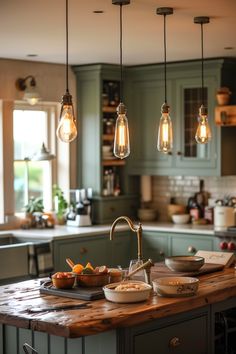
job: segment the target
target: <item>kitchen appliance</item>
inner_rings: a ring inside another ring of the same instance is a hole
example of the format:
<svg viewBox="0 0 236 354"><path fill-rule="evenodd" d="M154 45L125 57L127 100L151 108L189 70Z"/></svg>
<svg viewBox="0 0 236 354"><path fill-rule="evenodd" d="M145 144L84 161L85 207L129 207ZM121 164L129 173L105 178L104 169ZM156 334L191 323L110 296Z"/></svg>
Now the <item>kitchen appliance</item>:
<svg viewBox="0 0 236 354"><path fill-rule="evenodd" d="M234 207L226 206L216 205L214 209L214 227L216 231L222 231L227 229L227 227L236 225L235 224L235 209Z"/></svg>
<svg viewBox="0 0 236 354"><path fill-rule="evenodd" d="M92 188L89 188L85 189L81 189L71 190L70 193L70 204L71 202L70 210L67 216L67 225L70 226L74 226L79 227L88 226L92 225L91 218L91 206L92 192Z"/></svg>

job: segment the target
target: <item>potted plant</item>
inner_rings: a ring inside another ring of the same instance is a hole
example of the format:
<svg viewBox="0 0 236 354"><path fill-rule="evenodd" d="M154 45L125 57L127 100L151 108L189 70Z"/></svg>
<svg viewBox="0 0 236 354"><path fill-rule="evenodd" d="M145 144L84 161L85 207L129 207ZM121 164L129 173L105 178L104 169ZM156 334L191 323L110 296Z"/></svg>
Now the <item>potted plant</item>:
<svg viewBox="0 0 236 354"><path fill-rule="evenodd" d="M36 213L41 213L42 215L44 210L43 199L40 197L35 198L33 195L32 198L31 196L27 205L25 205L24 209L26 213L26 219L28 219L31 227L34 226L36 226L36 218L35 220Z"/></svg>
<svg viewBox="0 0 236 354"><path fill-rule="evenodd" d="M56 185L54 185L53 188L53 193L55 209L55 212L58 224L65 224L66 220L66 215L68 204L64 196L64 194L60 187L59 187Z"/></svg>

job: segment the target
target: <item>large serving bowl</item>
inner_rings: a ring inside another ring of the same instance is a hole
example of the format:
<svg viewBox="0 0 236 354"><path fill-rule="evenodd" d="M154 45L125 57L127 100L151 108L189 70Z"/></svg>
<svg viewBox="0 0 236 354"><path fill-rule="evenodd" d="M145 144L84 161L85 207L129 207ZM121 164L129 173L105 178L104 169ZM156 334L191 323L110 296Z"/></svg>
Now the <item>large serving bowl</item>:
<svg viewBox="0 0 236 354"><path fill-rule="evenodd" d="M77 282L78 286L87 287L100 287L105 285L109 283L109 275L108 273L104 274L103 273L99 274L81 274L77 275Z"/></svg>
<svg viewBox="0 0 236 354"><path fill-rule="evenodd" d="M133 281L126 281L115 283L109 284L103 287L104 294L106 299L112 302L121 303L134 303L144 301L148 299L150 295L152 289L151 285L148 284L141 281L135 281L131 280ZM124 289L122 290L116 290L116 288L121 285L124 287ZM131 285L133 286L128 289L129 284L133 284ZM134 286L136 286L136 290L135 288Z"/></svg>
<svg viewBox="0 0 236 354"><path fill-rule="evenodd" d="M187 277L164 277L162 278L154 279L153 282L153 289L159 296L172 297L179 297L190 296L195 295L198 289L199 281L197 278Z"/></svg>
<svg viewBox="0 0 236 354"><path fill-rule="evenodd" d="M173 256L171 257L166 257L165 259L165 263L168 268L173 271L180 272L187 272L198 271L204 264L204 259L203 257L195 256Z"/></svg>

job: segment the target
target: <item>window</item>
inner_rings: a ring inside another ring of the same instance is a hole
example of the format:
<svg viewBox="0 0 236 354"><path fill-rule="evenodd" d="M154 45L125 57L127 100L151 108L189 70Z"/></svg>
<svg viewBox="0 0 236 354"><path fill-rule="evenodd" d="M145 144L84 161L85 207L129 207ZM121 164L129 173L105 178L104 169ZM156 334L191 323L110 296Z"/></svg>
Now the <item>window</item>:
<svg viewBox="0 0 236 354"><path fill-rule="evenodd" d="M55 126L55 113L53 116L50 109L38 107L34 107L30 109L26 107L16 106L13 112L13 128L14 150L14 206L15 212L22 212L30 197L42 197L45 209L49 211L52 207L52 183L56 183L55 176L53 181L52 178L52 168L56 161L30 161L36 152L40 151L43 142L50 151L55 150L54 142L49 140L50 132L50 128Z"/></svg>
<svg viewBox="0 0 236 354"><path fill-rule="evenodd" d="M77 144L66 144L56 139L56 128L60 110L60 103L54 103L43 102L34 106L27 105L22 102L17 102L4 100L0 100L0 228L4 229L6 222L9 227L18 225L18 220L15 215L22 211L28 197L31 196L42 196L45 211L52 210L52 186L55 182L62 189L67 200L69 200L69 192L70 188L75 188L77 176L76 154ZM32 161L31 158L41 147L43 142L47 149L57 157L51 161Z"/></svg>

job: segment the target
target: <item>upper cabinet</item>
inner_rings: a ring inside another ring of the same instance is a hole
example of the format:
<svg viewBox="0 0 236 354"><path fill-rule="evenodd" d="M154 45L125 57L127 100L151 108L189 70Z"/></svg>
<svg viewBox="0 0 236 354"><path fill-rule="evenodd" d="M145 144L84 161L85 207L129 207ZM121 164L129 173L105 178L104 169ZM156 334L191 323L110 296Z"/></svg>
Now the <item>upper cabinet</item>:
<svg viewBox="0 0 236 354"><path fill-rule="evenodd" d="M120 73L119 66L115 65L104 65L96 64L94 65L82 65L73 67L77 79L78 115L78 186L85 188L92 187L94 192L93 209L93 213L92 218L94 223L101 223L113 221L115 217L122 215L124 208L129 205L128 215L132 217L135 215L137 202L137 198L135 194L135 189L128 188L128 178L125 171L126 160L121 160L114 157L113 152L113 146L115 123L117 115L116 108L119 103L120 85ZM128 194L127 191L134 194Z"/></svg>
<svg viewBox="0 0 236 354"><path fill-rule="evenodd" d="M214 116L216 102L215 97L217 88L223 85L231 85L229 72L236 64L229 60L218 59L205 61L204 66L205 77L204 82L204 91L208 109L209 122L212 133L212 141L205 145L198 145L195 140L195 134L197 127L198 110L201 104L201 62L197 61L167 64L167 94L168 102L171 108L170 115L173 122L173 135L174 147L172 153L166 155L157 151L157 137L161 106L164 100L163 65L154 65L130 67L127 71L126 91L126 103L129 110L129 115L132 159L128 163L129 174L172 175L180 175L216 176L236 173L236 169L232 161L233 155L228 153L235 150L236 144L232 131L224 131L215 125Z"/></svg>

